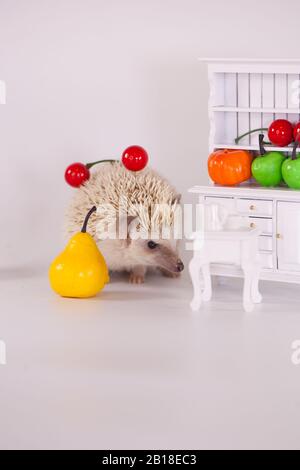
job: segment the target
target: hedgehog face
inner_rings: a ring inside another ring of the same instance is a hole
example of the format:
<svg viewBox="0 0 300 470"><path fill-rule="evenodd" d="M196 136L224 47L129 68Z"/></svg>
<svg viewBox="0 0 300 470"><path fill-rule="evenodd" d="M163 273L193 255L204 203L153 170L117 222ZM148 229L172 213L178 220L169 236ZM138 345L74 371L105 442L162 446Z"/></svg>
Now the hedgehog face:
<svg viewBox="0 0 300 470"><path fill-rule="evenodd" d="M138 264L162 268L173 273L179 273L184 269L184 265L178 254L177 241L172 240L158 239L153 240L138 239L136 240L131 240L129 249L133 255L134 261Z"/></svg>

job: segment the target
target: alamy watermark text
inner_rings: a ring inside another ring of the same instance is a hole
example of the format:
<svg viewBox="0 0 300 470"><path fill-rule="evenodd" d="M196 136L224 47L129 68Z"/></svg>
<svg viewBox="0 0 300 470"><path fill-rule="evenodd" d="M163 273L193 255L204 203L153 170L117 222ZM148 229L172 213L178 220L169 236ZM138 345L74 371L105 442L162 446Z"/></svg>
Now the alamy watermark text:
<svg viewBox="0 0 300 470"><path fill-rule="evenodd" d="M4 341L2 340L0 340L0 365L6 365L6 345Z"/></svg>

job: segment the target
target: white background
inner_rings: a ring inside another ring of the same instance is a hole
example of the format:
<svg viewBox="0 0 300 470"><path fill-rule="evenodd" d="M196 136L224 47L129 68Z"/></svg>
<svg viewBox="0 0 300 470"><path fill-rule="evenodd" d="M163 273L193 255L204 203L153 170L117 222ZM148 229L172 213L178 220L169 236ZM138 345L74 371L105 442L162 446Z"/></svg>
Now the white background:
<svg viewBox="0 0 300 470"><path fill-rule="evenodd" d="M260 2L231 0L206 2L198 0L0 0L0 79L5 80L7 87L7 105L0 105L1 213L1 235L0 254L1 266L47 263L62 243L61 232L64 211L73 190L64 183L63 176L65 167L74 160L86 162L108 156L119 157L126 146L135 143L143 145L149 152L152 165L171 180L184 195L191 185L206 181L206 166L208 133L206 69L196 59L201 56L230 57L299 57L299 2L295 0L269 0Z"/></svg>
<svg viewBox="0 0 300 470"><path fill-rule="evenodd" d="M7 105L0 105L1 210L0 223L0 338L7 344L7 366L0 366L0 448L274 448L299 446L299 369L291 363L291 343L300 337L299 308L299 287L267 284L263 286L264 303L250 316L243 313L241 303L241 282L232 282L219 288L213 300L198 317L191 317L189 306L191 288L187 278L180 281L150 278L144 286L133 287L120 281L110 284L99 297L85 301L60 298L50 291L46 273L49 262L63 247L62 230L64 210L74 190L66 185L63 178L65 167L74 160L86 162L109 156L119 157L126 146L137 143L148 149L152 165L171 180L187 200L187 188L206 181L206 163L208 147L207 88L206 68L197 61L197 57L299 57L300 17L300 0L237 1L159 0L0 0L0 79L7 82Z"/></svg>

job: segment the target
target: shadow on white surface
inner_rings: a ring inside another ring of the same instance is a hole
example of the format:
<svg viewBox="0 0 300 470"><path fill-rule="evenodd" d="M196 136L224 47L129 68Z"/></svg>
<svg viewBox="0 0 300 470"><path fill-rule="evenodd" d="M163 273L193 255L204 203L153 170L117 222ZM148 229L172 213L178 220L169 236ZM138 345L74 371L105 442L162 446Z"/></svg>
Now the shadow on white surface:
<svg viewBox="0 0 300 470"><path fill-rule="evenodd" d="M36 268L32 266L20 265L22 266L13 266L1 267L0 270L0 281L12 281L22 279L29 279L39 277L43 272L43 268Z"/></svg>

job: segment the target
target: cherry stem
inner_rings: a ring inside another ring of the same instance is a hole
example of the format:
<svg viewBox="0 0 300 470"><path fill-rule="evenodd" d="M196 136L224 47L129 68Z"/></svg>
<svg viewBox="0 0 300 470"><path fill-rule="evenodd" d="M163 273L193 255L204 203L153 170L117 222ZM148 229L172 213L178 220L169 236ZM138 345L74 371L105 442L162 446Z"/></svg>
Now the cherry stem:
<svg viewBox="0 0 300 470"><path fill-rule="evenodd" d="M293 145L292 157L291 158L292 160L296 160L297 158L297 153L296 151L299 144L300 143L296 140Z"/></svg>
<svg viewBox="0 0 300 470"><path fill-rule="evenodd" d="M263 144L264 144L264 136L263 134L259 134L259 147L260 155L265 155L266 151Z"/></svg>
<svg viewBox="0 0 300 470"><path fill-rule="evenodd" d="M81 233L86 233L87 226L90 216L97 210L96 206L93 206L88 212L85 218L81 231Z"/></svg>
<svg viewBox="0 0 300 470"><path fill-rule="evenodd" d="M247 132L242 135L238 136L235 140L235 144L237 144L240 140L249 135L256 132L268 131L268 128L258 128Z"/></svg>
<svg viewBox="0 0 300 470"><path fill-rule="evenodd" d="M97 161L89 163L88 163L85 165L87 169L89 169L93 166L99 163L110 162L114 162L118 160L114 159L104 159L102 160Z"/></svg>

